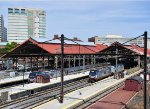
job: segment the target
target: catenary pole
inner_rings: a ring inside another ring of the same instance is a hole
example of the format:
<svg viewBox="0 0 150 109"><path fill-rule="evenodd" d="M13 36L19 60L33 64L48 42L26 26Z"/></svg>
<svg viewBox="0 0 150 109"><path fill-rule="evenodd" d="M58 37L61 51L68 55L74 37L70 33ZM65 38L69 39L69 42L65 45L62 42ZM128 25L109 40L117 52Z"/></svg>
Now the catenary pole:
<svg viewBox="0 0 150 109"><path fill-rule="evenodd" d="M144 32L144 109L147 109L147 85L146 81L147 71L147 32Z"/></svg>
<svg viewBox="0 0 150 109"><path fill-rule="evenodd" d="M63 99L64 95L63 88L64 74L64 35L62 33L61 38L61 86L60 97L60 101L58 102L63 103Z"/></svg>

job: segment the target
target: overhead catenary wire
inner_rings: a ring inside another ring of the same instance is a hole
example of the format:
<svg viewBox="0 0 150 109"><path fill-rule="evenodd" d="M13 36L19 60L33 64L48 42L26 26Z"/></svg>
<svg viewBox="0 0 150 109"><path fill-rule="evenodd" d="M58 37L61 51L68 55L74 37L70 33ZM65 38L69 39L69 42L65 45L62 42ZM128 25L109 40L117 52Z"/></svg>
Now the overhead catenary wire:
<svg viewBox="0 0 150 109"><path fill-rule="evenodd" d="M66 37L65 36L66 39L75 43L79 45L82 45L80 44L75 41L73 41L73 40ZM82 46L85 48L94 52L94 53L98 53L97 52L85 46Z"/></svg>
<svg viewBox="0 0 150 109"><path fill-rule="evenodd" d="M123 45L131 41L141 37L145 35L144 34L139 36L138 36L127 41L121 44Z"/></svg>

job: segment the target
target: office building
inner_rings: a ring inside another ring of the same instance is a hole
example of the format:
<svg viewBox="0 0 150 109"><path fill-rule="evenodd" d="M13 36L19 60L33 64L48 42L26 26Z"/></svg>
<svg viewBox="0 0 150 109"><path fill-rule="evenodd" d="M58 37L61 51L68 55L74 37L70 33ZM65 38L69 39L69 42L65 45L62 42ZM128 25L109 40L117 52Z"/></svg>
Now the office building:
<svg viewBox="0 0 150 109"><path fill-rule="evenodd" d="M131 40L131 39L133 39L134 37L123 37L123 36L119 36L119 35L107 35L103 37L95 36L95 37L88 38L88 40L89 42L94 42L95 44L105 44L105 45L111 45L113 43L116 42L116 41L120 43L124 43L127 42L126 45L131 45L131 44L134 44L140 46L140 47L144 47L144 40L143 40L143 37L139 37L140 38L134 39L134 40ZM148 48L150 48L150 44L149 44L150 43L150 39L148 39ZM129 41L130 39L131 41ZM129 42L127 42L128 40Z"/></svg>
<svg viewBox="0 0 150 109"><path fill-rule="evenodd" d="M46 35L46 15L45 11L40 9L24 8L8 8L8 41L10 42L14 42L21 43L30 37L45 37Z"/></svg>
<svg viewBox="0 0 150 109"><path fill-rule="evenodd" d="M0 15L0 42L6 42L7 40L7 30L4 26L4 22L3 15Z"/></svg>

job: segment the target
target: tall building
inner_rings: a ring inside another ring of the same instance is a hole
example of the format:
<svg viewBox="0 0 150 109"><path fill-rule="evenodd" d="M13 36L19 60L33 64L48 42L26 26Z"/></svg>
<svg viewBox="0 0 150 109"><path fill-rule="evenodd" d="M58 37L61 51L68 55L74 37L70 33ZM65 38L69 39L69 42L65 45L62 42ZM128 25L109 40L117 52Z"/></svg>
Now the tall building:
<svg viewBox="0 0 150 109"><path fill-rule="evenodd" d="M2 15L0 15L0 42L6 42L7 40L7 30L4 26L4 20Z"/></svg>
<svg viewBox="0 0 150 109"><path fill-rule="evenodd" d="M30 37L45 37L46 35L46 13L45 11L40 9L24 8L8 8L8 41L11 42L16 42L21 43Z"/></svg>
<svg viewBox="0 0 150 109"><path fill-rule="evenodd" d="M140 37L136 39L132 40L131 39L133 39L133 37L128 38L130 37L125 37L117 35L106 35L105 37L101 37L97 36L89 38L88 39L89 42L94 42L96 44L103 44L110 45L115 42L118 41L116 42L123 43L128 41L130 42L126 43L127 44L132 45L130 44L135 44L141 47L145 46L144 45L144 42L143 37ZM150 44L149 43L150 43L150 39L149 38L147 42L148 42L148 48L150 48ZM130 39L131 41L129 41Z"/></svg>

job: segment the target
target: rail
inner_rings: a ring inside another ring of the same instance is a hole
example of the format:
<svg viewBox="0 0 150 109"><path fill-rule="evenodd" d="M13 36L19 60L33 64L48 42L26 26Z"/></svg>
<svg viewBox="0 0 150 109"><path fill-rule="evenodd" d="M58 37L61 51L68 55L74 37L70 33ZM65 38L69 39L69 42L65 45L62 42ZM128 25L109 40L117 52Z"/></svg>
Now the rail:
<svg viewBox="0 0 150 109"><path fill-rule="evenodd" d="M121 80L117 83L116 83L113 85L109 87L104 88L103 91L99 91L95 93L94 93L91 95L90 95L87 97L81 100L76 102L73 104L69 105L63 109L83 109L90 105L99 99L110 93L115 90L122 86L123 86L124 82L126 79L126 78L124 78ZM128 78L129 78L133 76L138 74L144 70L142 69L141 71L141 69L138 71L136 71L137 69L135 69L131 71L135 71L137 72L130 74L131 75L127 77Z"/></svg>

